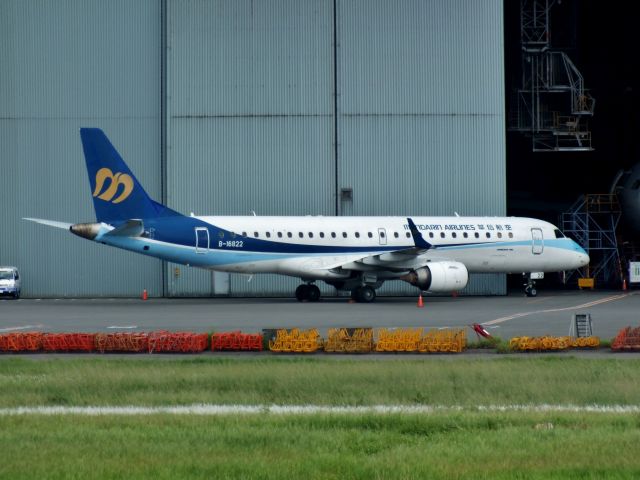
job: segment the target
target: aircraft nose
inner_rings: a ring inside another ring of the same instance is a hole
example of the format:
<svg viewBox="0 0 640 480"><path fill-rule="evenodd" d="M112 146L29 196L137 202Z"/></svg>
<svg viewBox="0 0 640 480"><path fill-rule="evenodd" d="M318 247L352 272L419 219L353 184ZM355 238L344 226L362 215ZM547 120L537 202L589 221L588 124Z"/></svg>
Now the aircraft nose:
<svg viewBox="0 0 640 480"><path fill-rule="evenodd" d="M584 253L579 253L578 264L579 262L579 267L583 267L589 264L590 259L588 253L587 255L585 251Z"/></svg>
<svg viewBox="0 0 640 480"><path fill-rule="evenodd" d="M577 256L576 261L577 265L576 268L580 268L585 266L589 264L590 260L589 256L586 252L581 246L574 242L574 249L576 252Z"/></svg>

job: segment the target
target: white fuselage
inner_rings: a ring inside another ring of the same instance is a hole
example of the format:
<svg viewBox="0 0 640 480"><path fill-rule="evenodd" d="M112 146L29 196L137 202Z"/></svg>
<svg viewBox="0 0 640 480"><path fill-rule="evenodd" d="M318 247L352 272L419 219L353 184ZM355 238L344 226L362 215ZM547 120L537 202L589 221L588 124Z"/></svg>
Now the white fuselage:
<svg viewBox="0 0 640 480"><path fill-rule="evenodd" d="M430 262L449 260L463 263L470 272L544 272L576 269L588 264L588 257L582 248L564 236L550 223L536 219L513 217L411 217L423 238L433 247L410 256L403 253L415 247L406 217L325 217L196 216L187 218L198 222L198 226L186 226L178 244L147 237L103 237L96 240L115 246L185 264L227 272L256 273L276 273L309 279L330 279L344 276L343 271L388 272L388 278L394 278L398 272L419 268ZM143 251L144 244L151 248Z"/></svg>

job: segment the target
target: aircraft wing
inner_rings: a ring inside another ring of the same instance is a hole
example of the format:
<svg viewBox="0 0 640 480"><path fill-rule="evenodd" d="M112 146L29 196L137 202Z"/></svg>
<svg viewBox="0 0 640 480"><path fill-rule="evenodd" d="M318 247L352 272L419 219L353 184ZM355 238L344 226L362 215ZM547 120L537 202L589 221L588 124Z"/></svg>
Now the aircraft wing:
<svg viewBox="0 0 640 480"><path fill-rule="evenodd" d="M368 270L378 270L401 271L418 268L426 263L425 253L436 248L424 239L411 218L407 218L408 223L414 244L414 246L380 254L370 254L337 258L331 263L325 261L314 268L328 270L339 268L347 270L367 271Z"/></svg>

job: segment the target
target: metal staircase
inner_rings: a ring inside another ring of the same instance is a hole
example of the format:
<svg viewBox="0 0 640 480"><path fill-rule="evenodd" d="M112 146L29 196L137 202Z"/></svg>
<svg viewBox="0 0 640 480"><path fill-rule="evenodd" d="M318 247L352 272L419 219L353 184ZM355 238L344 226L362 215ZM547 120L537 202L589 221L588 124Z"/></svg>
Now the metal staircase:
<svg viewBox="0 0 640 480"><path fill-rule="evenodd" d="M510 115L510 130L523 132L531 137L533 151L592 151L591 133L588 127L588 118L593 115L595 101L585 88L583 77L566 53L552 50L549 40L549 12L555 0L521 0L522 80L515 99L511 103L516 115Z"/></svg>

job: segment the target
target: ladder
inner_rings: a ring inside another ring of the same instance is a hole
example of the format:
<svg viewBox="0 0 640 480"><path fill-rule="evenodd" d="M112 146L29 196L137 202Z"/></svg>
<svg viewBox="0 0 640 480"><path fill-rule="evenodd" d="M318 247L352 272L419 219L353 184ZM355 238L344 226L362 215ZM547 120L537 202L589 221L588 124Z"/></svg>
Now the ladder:
<svg viewBox="0 0 640 480"><path fill-rule="evenodd" d="M588 337L592 336L592 326L591 317L589 313L584 314L574 314L574 322L576 337Z"/></svg>

